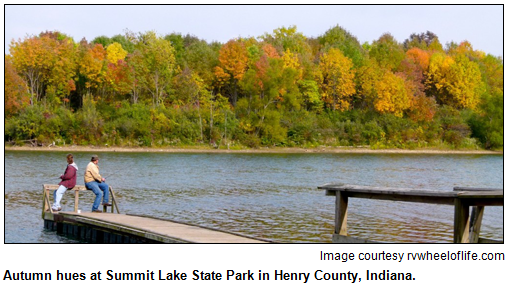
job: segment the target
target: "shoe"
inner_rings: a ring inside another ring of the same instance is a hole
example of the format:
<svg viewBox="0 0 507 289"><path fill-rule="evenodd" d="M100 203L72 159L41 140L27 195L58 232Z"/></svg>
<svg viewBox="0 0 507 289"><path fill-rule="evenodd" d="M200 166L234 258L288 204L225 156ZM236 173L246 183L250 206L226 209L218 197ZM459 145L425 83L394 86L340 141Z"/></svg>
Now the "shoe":
<svg viewBox="0 0 507 289"><path fill-rule="evenodd" d="M102 211L98 210L94 210L91 212L96 213L102 213Z"/></svg>
<svg viewBox="0 0 507 289"><path fill-rule="evenodd" d="M112 206L112 204L110 203L102 203L103 206Z"/></svg>

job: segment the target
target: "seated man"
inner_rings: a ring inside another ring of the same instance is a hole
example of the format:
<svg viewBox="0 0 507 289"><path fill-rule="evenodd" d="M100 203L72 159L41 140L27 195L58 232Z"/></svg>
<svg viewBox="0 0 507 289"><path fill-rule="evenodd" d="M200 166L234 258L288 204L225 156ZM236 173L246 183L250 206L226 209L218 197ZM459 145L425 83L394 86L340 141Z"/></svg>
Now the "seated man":
<svg viewBox="0 0 507 289"><path fill-rule="evenodd" d="M92 207L92 212L101 213L99 209L99 204L103 196L102 206L112 206L108 203L109 197L109 186L105 183L105 179L99 174L99 170L98 161L99 159L97 155L92 155L91 162L87 165L84 177L84 180L86 188L93 191L96 196L95 200Z"/></svg>

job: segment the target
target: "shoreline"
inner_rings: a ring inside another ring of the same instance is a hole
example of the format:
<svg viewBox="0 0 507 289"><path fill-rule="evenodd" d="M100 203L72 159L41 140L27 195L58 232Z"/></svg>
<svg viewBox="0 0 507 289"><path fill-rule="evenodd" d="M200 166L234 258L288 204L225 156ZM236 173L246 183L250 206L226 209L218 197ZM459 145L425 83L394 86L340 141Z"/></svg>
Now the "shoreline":
<svg viewBox="0 0 507 289"><path fill-rule="evenodd" d="M5 146L3 151L47 151L84 152L149 152L172 153L250 153L254 154L261 153L270 153L303 154L307 153L314 154L324 153L331 154L351 153L366 154L464 154L499 155L503 155L503 151L473 150L451 150L429 149L416 149L412 150L406 149L375 149L356 147L331 147L309 148L269 148L247 149L233 149L193 148L152 148L130 147L112 147L90 146L59 146L43 147L21 146Z"/></svg>

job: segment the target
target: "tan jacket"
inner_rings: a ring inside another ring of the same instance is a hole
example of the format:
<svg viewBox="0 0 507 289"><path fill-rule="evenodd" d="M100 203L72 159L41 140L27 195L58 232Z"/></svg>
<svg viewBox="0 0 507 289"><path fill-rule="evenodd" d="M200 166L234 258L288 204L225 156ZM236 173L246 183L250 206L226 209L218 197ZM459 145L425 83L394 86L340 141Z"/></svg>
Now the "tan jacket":
<svg viewBox="0 0 507 289"><path fill-rule="evenodd" d="M94 181L101 182L102 182L102 178L100 174L99 173L99 166L97 165L92 162L90 162L87 166L85 171L84 178L84 182L86 183Z"/></svg>

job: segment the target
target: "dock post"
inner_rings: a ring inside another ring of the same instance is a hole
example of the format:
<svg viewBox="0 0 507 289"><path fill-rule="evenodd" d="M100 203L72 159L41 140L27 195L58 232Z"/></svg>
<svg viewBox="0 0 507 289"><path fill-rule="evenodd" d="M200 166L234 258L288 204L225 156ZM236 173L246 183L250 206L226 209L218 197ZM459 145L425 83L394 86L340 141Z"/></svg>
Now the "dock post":
<svg viewBox="0 0 507 289"><path fill-rule="evenodd" d="M340 235L347 236L347 219L348 201L348 197L345 193L340 191L336 191L335 216L335 230L334 235L337 236L332 238L337 241Z"/></svg>
<svg viewBox="0 0 507 289"><path fill-rule="evenodd" d="M42 218L44 218L46 211L49 211L52 215L53 213L52 206L51 206L49 194L49 188L45 188L47 187L43 185L43 205L42 214Z"/></svg>
<svg viewBox="0 0 507 289"><path fill-rule="evenodd" d="M114 213L115 207L117 213L120 214L120 212L116 201L116 197L114 193L113 189L110 185L109 187L110 193L112 206L111 207L111 213Z"/></svg>
<svg viewBox="0 0 507 289"><path fill-rule="evenodd" d="M79 189L75 189L75 196L74 211L75 212L77 213L78 211L79 195Z"/></svg>
<svg viewBox="0 0 507 289"><path fill-rule="evenodd" d="M482 219L484 212L484 206L473 206L470 218L470 231L469 242L472 243L477 243L479 242L479 238L482 220Z"/></svg>
<svg viewBox="0 0 507 289"><path fill-rule="evenodd" d="M469 217L469 206L459 198L455 198L454 203L455 207L454 220L454 232L453 243L468 243L469 241L470 218Z"/></svg>

